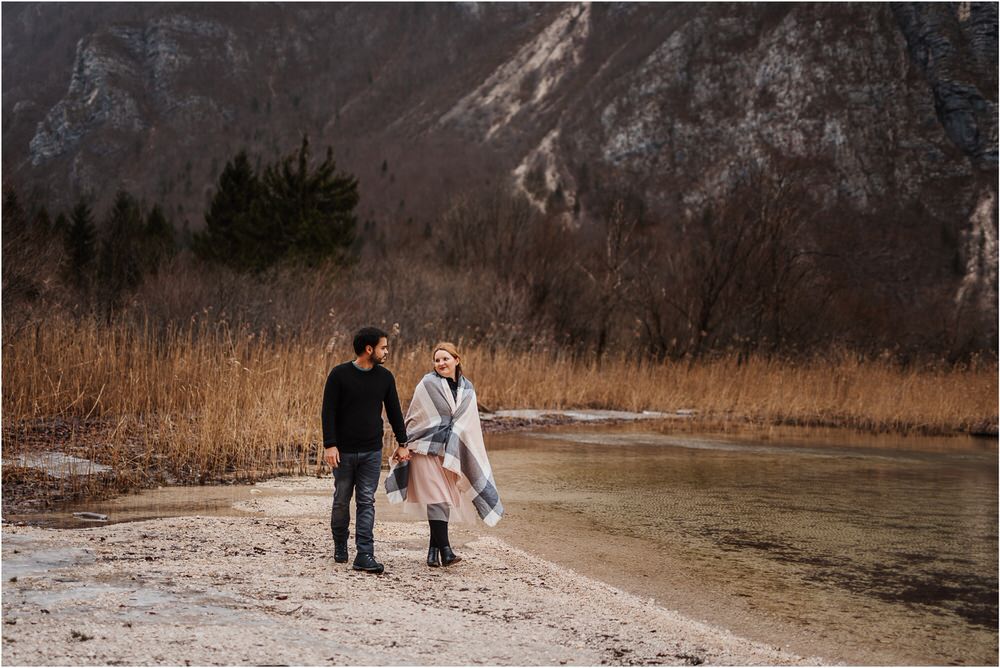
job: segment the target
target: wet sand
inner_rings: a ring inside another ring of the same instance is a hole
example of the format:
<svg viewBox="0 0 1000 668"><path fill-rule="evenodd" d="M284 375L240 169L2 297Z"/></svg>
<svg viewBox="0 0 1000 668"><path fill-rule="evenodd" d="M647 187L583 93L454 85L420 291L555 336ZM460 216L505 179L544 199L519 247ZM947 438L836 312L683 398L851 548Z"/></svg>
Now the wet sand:
<svg viewBox="0 0 1000 668"><path fill-rule="evenodd" d="M734 635L669 610L669 602L640 598L519 550L486 531L455 532L453 542L465 561L449 568L431 569L425 566L426 530L422 523L383 520L388 514L380 507L375 550L387 569L380 577L356 572L332 561L327 523L329 496L310 494L330 481L311 478L284 478L260 484L260 494L238 503L233 516L174 517L70 530L8 525L3 526L3 609L2 660L7 665L297 664L412 665L535 665L668 664L788 665L830 663L820 657L804 657Z"/></svg>

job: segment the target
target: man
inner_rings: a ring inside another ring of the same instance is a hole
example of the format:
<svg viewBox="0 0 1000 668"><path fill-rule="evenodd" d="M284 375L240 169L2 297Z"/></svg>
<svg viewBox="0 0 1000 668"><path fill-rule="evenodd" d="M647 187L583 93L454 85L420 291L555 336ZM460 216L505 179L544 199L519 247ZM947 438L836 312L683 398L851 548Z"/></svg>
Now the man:
<svg viewBox="0 0 1000 668"><path fill-rule="evenodd" d="M385 569L374 557L374 496L381 469L383 428L382 413L383 405L398 443L404 445L407 439L394 377L383 365L388 355L387 333L376 328L362 328L356 335L353 342L356 359L336 366L330 373L326 382L322 411L322 420L325 460L334 470L335 485L331 518L331 527L334 543L334 560L338 563L347 563L351 497L356 491L356 515L355 538L357 551L353 569L378 574Z"/></svg>

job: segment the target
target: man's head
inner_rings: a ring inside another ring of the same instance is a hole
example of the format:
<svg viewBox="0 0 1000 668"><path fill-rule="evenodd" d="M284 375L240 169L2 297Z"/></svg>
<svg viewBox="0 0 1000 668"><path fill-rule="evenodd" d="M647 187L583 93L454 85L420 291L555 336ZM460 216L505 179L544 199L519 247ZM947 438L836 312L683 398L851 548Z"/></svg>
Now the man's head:
<svg viewBox="0 0 1000 668"><path fill-rule="evenodd" d="M367 356L373 364L384 364L387 358L388 352L387 333L377 328L371 327L367 327L359 330L354 338L353 344L354 350L358 357L363 357Z"/></svg>

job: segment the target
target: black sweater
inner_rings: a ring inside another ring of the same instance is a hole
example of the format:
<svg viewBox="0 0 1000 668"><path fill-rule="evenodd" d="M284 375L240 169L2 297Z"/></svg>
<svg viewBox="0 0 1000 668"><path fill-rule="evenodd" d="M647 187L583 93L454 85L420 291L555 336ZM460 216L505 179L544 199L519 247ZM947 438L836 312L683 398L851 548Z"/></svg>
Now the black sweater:
<svg viewBox="0 0 1000 668"><path fill-rule="evenodd" d="M378 364L369 370L358 369L351 361L337 366L330 372L325 387L322 411L323 447L337 446L342 452L366 452L381 449L383 431L382 408L383 404L397 441L401 444L407 440L403 419L394 378L388 370Z"/></svg>

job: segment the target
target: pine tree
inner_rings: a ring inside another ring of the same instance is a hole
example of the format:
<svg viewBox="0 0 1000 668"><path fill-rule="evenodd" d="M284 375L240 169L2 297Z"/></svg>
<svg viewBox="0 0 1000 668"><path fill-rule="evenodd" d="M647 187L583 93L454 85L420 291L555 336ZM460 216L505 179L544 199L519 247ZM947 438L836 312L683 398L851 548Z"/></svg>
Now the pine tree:
<svg viewBox="0 0 1000 668"><path fill-rule="evenodd" d="M25 223L25 213L15 190L11 185L4 188L2 207L2 233L5 241L10 240L24 231Z"/></svg>
<svg viewBox="0 0 1000 668"><path fill-rule="evenodd" d="M68 271L69 277L73 284L82 288L86 283L88 271L94 259L95 229L90 208L84 198L80 198L72 212L70 222L64 238L66 253L69 262ZM60 218L65 218L61 213Z"/></svg>
<svg viewBox="0 0 1000 668"><path fill-rule="evenodd" d="M249 269L259 264L257 257L258 251L255 247L260 241L261 228L262 189L258 178L251 165L245 151L240 151L231 161L227 162L219 179L218 186L205 216L206 226L204 230L193 235L192 244L195 253L203 259L224 263L239 269Z"/></svg>
<svg viewBox="0 0 1000 668"><path fill-rule="evenodd" d="M60 212L56 218L53 225L53 232L57 235L64 237L67 234L70 227L70 223L64 212Z"/></svg>
<svg viewBox="0 0 1000 668"><path fill-rule="evenodd" d="M108 305L114 303L122 294L137 287L142 280L144 253L143 221L140 206L133 196L121 190L116 197L103 231L98 269L102 295Z"/></svg>
<svg viewBox="0 0 1000 668"><path fill-rule="evenodd" d="M173 255L176 249L175 232L173 226L167 219L160 205L156 203L147 216L144 230L145 264L151 271L156 271L162 261Z"/></svg>
<svg viewBox="0 0 1000 668"><path fill-rule="evenodd" d="M330 257L343 259L354 240L357 219L353 212L359 200L357 179L350 175L337 172L331 148L327 149L325 160L314 170L309 170L309 140L305 135L299 150L266 170L263 180L267 201L267 216L269 224L269 236L277 241L277 249L285 256L311 265Z"/></svg>
<svg viewBox="0 0 1000 668"><path fill-rule="evenodd" d="M38 238L45 238L49 233L52 227L51 218L45 206L41 206L35 214L32 229L32 233Z"/></svg>
<svg viewBox="0 0 1000 668"><path fill-rule="evenodd" d="M353 212L359 200L356 180L352 175L337 172L330 148L323 162L314 169L310 169L308 137L304 137L300 149L264 169L263 178L258 178L243 150L226 164L206 216L206 228L194 238L194 251L204 259L223 263L242 271L261 271L281 261L295 261L311 265L330 257L344 259L354 240L357 220Z"/></svg>

